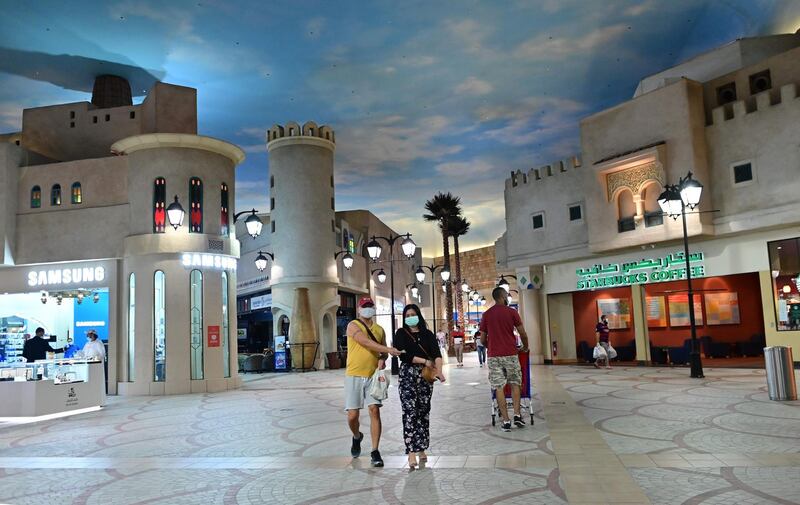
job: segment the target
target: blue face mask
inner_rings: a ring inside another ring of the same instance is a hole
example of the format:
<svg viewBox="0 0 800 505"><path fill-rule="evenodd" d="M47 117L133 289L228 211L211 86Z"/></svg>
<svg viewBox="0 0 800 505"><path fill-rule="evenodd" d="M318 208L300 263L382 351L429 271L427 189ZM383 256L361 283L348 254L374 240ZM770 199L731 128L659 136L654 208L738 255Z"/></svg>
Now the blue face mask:
<svg viewBox="0 0 800 505"><path fill-rule="evenodd" d="M415 315L415 316L406 317L404 320L405 324L410 327L414 327L418 325L419 321L419 317Z"/></svg>

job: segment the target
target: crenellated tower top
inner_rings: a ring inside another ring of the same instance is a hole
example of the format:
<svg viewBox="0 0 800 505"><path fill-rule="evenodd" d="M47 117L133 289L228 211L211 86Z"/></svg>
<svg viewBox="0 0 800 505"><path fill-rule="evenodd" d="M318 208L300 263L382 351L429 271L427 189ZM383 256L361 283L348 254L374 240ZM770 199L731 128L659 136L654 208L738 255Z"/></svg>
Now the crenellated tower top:
<svg viewBox="0 0 800 505"><path fill-rule="evenodd" d="M291 144L307 144L316 145L334 150L335 146L335 134L332 128L326 125L318 126L314 121L308 121L301 126L295 122L288 122L284 125L276 124L267 130L267 138L268 150L284 145Z"/></svg>

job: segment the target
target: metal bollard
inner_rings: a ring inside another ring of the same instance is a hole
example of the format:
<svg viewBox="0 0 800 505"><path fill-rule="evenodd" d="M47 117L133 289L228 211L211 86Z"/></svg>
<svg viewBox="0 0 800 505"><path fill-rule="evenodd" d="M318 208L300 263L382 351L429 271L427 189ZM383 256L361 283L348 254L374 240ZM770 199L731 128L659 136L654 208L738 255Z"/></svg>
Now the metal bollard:
<svg viewBox="0 0 800 505"><path fill-rule="evenodd" d="M770 400L784 401L797 400L797 390L795 380L791 347L783 346L773 346L764 348L765 361L768 391Z"/></svg>

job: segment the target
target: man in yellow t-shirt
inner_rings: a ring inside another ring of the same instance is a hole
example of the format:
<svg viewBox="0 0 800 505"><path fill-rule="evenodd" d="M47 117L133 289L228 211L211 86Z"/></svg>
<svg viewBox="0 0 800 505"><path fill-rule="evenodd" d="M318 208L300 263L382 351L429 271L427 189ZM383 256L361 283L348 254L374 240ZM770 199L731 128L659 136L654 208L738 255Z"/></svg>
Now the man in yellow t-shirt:
<svg viewBox="0 0 800 505"><path fill-rule="evenodd" d="M345 408L347 412L348 424L353 436L351 448L352 457L359 457L361 453L361 443L364 437L360 430L360 410L366 405L369 411L372 443L371 464L375 467L383 467L383 462L378 449L382 428L380 414L381 401L373 398L369 393L373 375L377 369L384 369L387 355L399 356L401 352L392 347L385 346L385 334L383 328L375 322L375 303L366 296L358 302L358 318L350 322L347 328L348 348L345 382Z"/></svg>

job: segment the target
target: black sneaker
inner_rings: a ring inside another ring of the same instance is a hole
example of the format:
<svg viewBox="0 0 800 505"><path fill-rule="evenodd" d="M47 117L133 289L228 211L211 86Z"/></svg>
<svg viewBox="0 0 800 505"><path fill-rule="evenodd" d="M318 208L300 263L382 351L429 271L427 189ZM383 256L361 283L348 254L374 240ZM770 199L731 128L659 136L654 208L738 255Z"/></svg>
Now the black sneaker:
<svg viewBox="0 0 800 505"><path fill-rule="evenodd" d="M506 432L510 432L511 430L511 422L509 421L503 421L502 426L502 431Z"/></svg>
<svg viewBox="0 0 800 505"><path fill-rule="evenodd" d="M351 455L354 459L361 455L361 443L364 437L363 433L359 432L360 437L358 439L354 438L352 440L351 451Z"/></svg>
<svg viewBox="0 0 800 505"><path fill-rule="evenodd" d="M371 453L371 465L374 467L383 467L384 465L384 461L383 461L381 456L379 450L373 450Z"/></svg>
<svg viewBox="0 0 800 505"><path fill-rule="evenodd" d="M527 425L526 424L523 419L522 416L515 415L514 418L513 422L516 427L521 428L525 427Z"/></svg>

